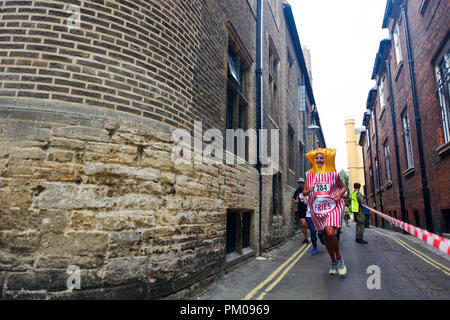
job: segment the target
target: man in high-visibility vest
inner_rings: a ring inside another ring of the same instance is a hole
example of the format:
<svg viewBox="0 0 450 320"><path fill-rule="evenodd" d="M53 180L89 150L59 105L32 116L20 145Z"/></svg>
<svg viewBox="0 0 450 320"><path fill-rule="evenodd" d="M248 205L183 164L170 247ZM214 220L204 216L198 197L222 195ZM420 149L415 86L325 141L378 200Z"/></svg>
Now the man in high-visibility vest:
<svg viewBox="0 0 450 320"><path fill-rule="evenodd" d="M356 224L356 237L355 241L358 243L366 244L369 243L365 240L363 238L365 227L365 217L362 206L364 199L363 195L359 192L361 185L358 183L354 183L354 191L351 195L351 210L353 213Z"/></svg>

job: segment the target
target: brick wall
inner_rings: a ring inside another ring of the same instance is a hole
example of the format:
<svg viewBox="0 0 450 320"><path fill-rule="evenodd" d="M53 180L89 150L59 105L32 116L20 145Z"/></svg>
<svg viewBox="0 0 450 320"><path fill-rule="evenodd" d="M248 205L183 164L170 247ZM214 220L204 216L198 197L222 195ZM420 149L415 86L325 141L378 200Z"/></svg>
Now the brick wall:
<svg viewBox="0 0 450 320"><path fill-rule="evenodd" d="M422 1L411 0L405 2L407 6L408 21L414 65L414 71L422 132L423 148L427 182L430 193L434 233L446 232L442 210L450 207L449 186L449 175L444 173L449 171L450 160L447 153L439 154L438 150L443 144L439 103L437 99L433 60L448 39L449 24L448 20L449 6L446 1L429 1L423 12L419 12L419 8ZM378 130L381 180L385 213L396 211L397 217L401 217L400 210L397 167L395 157L395 152L399 154L401 177L403 185L403 194L405 198L405 209L408 214L407 221L422 228L426 228L419 153L418 146L416 121L414 109L409 69L404 23L397 9L389 21L388 27L391 33L395 23L399 24L399 29L403 63L397 64L395 50L392 44L390 55L390 65L392 76L393 96L395 104L395 119L397 128L398 148L394 145L392 120L390 106L387 100L389 95L387 79L384 83L386 102L386 109L381 113L379 101L376 101ZM403 132L402 115L404 111L408 113L410 125L414 162L414 168L408 171L405 144ZM386 177L386 170L383 144L387 141L391 152L390 160L392 176L392 185L388 184ZM376 189L375 166L375 141L371 123L370 122L374 177ZM366 143L365 147L366 176L370 193L375 192L370 189L368 171L370 160ZM381 67L377 80L387 75L385 70ZM419 218L417 222L413 211L418 211ZM379 206L379 196L377 202Z"/></svg>
<svg viewBox="0 0 450 320"><path fill-rule="evenodd" d="M81 24L79 29L66 27L71 14L67 9L70 4L80 5L82 1L1 1L0 44L1 67L0 72L1 81L0 96L22 98L45 99L77 103L134 114L166 123L172 126L190 128L194 119L199 118L201 112L209 116L203 120L210 126L221 127L219 112L206 108L209 104L218 105L220 94L209 95L209 91L220 92L225 82L221 75L223 56L216 54L225 35L211 35L212 42L204 42L200 34L206 34L208 30L220 30L222 21L213 16L212 3L202 5L200 1L120 1L84 1L80 10ZM213 50L205 50L204 45L210 46ZM212 73L210 68L213 64L216 68Z"/></svg>

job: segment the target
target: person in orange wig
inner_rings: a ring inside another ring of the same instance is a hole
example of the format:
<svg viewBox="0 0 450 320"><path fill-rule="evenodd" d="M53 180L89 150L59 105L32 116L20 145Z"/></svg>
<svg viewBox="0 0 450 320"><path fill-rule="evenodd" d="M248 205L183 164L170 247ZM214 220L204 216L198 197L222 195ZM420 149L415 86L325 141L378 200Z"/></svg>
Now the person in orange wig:
<svg viewBox="0 0 450 320"><path fill-rule="evenodd" d="M346 191L346 188L335 168L335 159L336 149L320 148L306 154L306 157L311 166L310 170L306 172L306 180L303 192L304 196L309 196L309 203L312 221L316 230L321 230L323 235L325 245L330 256L332 263L329 273L335 275L345 276L348 271L341 256L336 231L342 227L342 216L345 205L343 197Z"/></svg>

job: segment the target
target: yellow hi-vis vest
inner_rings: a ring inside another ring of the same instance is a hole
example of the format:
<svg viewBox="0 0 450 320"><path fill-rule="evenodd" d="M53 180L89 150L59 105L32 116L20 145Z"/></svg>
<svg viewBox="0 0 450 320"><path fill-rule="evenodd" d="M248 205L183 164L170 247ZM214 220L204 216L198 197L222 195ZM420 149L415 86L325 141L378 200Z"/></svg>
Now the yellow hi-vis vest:
<svg viewBox="0 0 450 320"><path fill-rule="evenodd" d="M359 211L359 205L357 197L357 191L356 191L351 194L351 211L354 212L358 213Z"/></svg>

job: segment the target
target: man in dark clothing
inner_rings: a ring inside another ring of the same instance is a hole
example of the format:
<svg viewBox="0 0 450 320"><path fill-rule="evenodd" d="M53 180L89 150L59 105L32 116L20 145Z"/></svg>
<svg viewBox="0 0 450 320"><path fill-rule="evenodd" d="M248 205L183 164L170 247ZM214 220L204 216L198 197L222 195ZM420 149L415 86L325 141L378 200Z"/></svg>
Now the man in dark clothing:
<svg viewBox="0 0 450 320"><path fill-rule="evenodd" d="M298 213L301 225L302 231L304 235L304 239L303 243L308 243L308 235L307 231L308 225L306 219L307 206L302 199L298 198L303 195L304 182L304 178L299 178L298 181L299 188L295 191L293 198L292 197L293 202L298 204Z"/></svg>
<svg viewBox="0 0 450 320"><path fill-rule="evenodd" d="M354 215L354 218L356 222L356 237L355 242L365 244L369 243L365 240L363 238L365 226L365 213L364 215L362 204L364 204L364 196L360 193L360 189L361 185L358 183L354 183L354 187L355 191L351 195L351 209Z"/></svg>

